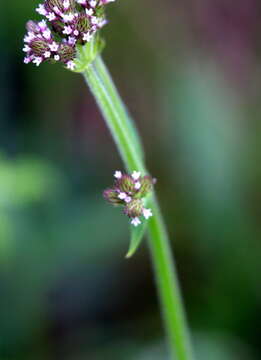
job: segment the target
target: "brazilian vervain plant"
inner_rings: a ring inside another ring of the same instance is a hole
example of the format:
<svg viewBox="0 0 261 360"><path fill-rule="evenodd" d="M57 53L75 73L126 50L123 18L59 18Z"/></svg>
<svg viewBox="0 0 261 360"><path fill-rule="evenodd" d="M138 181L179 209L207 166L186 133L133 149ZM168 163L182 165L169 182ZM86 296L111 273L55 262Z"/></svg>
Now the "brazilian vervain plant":
<svg viewBox="0 0 261 360"><path fill-rule="evenodd" d="M130 247L126 257L132 256L146 233L148 234L149 244L166 331L169 340L170 358L178 360L192 360L192 355L189 337L174 263L168 237L162 217L153 188L156 180L149 175L145 165L143 148L135 126L126 109L118 93L107 69L101 57L101 53L104 46L99 30L107 23L105 15L105 5L115 0L46 0L35 9L44 18L41 22L27 21L27 33L24 39L25 64L32 63L38 66L45 61L63 63L67 69L76 73L81 73L95 98L118 149L126 169L128 173L123 173L118 170L114 173L115 181L114 186L104 191L104 197L110 203L116 206L122 206L125 214L130 218L131 229Z"/></svg>

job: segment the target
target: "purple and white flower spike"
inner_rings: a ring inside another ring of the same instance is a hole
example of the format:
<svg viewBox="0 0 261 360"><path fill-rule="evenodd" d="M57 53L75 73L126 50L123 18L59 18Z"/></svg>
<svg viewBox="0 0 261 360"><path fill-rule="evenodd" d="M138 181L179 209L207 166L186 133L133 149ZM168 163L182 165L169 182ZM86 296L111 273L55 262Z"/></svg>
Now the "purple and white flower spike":
<svg viewBox="0 0 261 360"><path fill-rule="evenodd" d="M83 45L91 41L96 33L107 23L105 16L105 5L115 0L46 0L36 8L36 12L45 17L47 19L40 22L29 21L27 24L27 33L24 39L25 44L23 50L26 54L23 62L27 64L31 62L39 66L42 62L47 61L55 62L59 61L65 64L68 69L75 70L76 47L77 43Z"/></svg>

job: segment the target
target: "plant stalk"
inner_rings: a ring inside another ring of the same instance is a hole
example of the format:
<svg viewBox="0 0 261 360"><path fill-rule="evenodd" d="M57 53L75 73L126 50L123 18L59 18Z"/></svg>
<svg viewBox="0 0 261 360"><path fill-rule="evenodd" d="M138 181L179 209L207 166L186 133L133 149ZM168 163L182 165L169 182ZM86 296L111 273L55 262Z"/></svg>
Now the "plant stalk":
<svg viewBox="0 0 261 360"><path fill-rule="evenodd" d="M176 271L168 237L158 204L154 194L149 203L153 216L148 222L149 246L156 279L158 292L167 335L169 340L170 360L193 360L189 334L187 328L184 310L180 293ZM102 113L115 142L126 168L130 172L136 170L146 174L148 173L145 166L143 158L143 152L141 142L134 124L129 115L120 97L108 71L101 57L99 55L95 61L84 70L83 75Z"/></svg>

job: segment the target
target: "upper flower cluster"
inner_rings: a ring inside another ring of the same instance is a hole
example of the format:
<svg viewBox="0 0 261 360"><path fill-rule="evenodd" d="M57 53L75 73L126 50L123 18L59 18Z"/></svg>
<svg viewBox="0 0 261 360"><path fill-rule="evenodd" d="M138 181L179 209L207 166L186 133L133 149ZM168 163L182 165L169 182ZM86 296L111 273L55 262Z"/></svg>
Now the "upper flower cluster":
<svg viewBox="0 0 261 360"><path fill-rule="evenodd" d="M36 10L38 13L46 18L39 22L29 21L26 26L28 31L24 39L25 46L23 50L26 54L24 61L26 64L32 62L39 66L43 61L50 60L54 62L59 61L66 64L67 68L74 70L75 66L74 60L76 56L76 44L84 44L91 41L96 32L104 26L106 22L104 11L104 5L115 0L45 0L44 3L39 5Z"/></svg>
<svg viewBox="0 0 261 360"><path fill-rule="evenodd" d="M104 190L104 196L107 201L114 205L124 205L124 212L127 216L131 218L131 225L138 226L141 222L140 217L143 215L145 219L147 219L152 216L152 210L144 207L144 198L151 192L156 180L151 178L150 176L141 176L140 172L135 171L130 175L124 174L120 171L116 171L114 175L115 179L114 187L110 189Z"/></svg>

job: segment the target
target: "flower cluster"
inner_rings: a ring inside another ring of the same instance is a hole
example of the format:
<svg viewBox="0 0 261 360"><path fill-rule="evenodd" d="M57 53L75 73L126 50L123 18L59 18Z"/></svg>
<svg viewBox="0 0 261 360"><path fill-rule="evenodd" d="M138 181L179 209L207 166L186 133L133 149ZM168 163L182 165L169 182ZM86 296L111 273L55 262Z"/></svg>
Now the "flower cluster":
<svg viewBox="0 0 261 360"><path fill-rule="evenodd" d="M29 21L27 24L27 33L24 39L25 46L23 50L26 54L24 61L26 64L31 62L39 66L43 61L50 60L54 62L59 61L65 64L68 69L74 70L75 66L74 60L76 56L76 45L90 42L97 31L103 27L106 23L104 11L104 5L115 0L45 0L44 3L39 5L36 10L38 13L47 18L39 22Z"/></svg>
<svg viewBox="0 0 261 360"><path fill-rule="evenodd" d="M110 203L114 205L120 205L124 206L124 212L131 220L131 225L138 226L141 222L140 217L143 215L145 219L151 218L152 214L151 209L145 208L144 205L144 198L151 192L156 180L148 176L141 176L140 172L135 171L130 175L124 174L120 171L116 171L114 175L115 181L113 188L104 190L104 195L105 199Z"/></svg>

